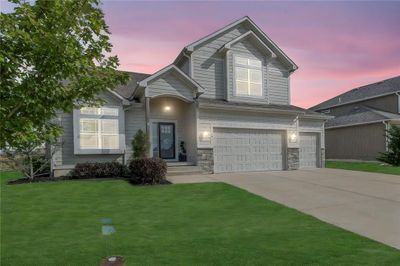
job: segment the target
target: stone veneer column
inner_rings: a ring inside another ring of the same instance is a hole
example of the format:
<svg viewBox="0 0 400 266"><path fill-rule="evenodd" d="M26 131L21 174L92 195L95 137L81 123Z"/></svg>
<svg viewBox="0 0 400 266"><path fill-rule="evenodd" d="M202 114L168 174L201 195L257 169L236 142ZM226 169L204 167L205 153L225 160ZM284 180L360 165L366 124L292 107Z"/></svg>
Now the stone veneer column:
<svg viewBox="0 0 400 266"><path fill-rule="evenodd" d="M299 169L299 148L287 148L287 170L295 170Z"/></svg>
<svg viewBox="0 0 400 266"><path fill-rule="evenodd" d="M203 173L213 173L214 166L213 149L214 148L198 148L197 151L197 158L198 166L202 169Z"/></svg>
<svg viewBox="0 0 400 266"><path fill-rule="evenodd" d="M321 163L320 167L323 168L325 168L325 159L326 161L325 155L326 157L325 152L325 148L321 148L321 154L320 152L321 159Z"/></svg>

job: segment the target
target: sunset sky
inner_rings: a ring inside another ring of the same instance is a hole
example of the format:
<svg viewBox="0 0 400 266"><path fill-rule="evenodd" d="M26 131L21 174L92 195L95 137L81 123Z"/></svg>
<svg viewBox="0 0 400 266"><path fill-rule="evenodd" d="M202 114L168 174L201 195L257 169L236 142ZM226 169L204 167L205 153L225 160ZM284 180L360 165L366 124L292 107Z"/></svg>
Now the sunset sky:
<svg viewBox="0 0 400 266"><path fill-rule="evenodd" d="M152 73L171 63L184 46L246 15L250 17L300 68L291 76L292 104L304 107L309 107L352 88L400 75L400 2L243 2L169 2L104 1L103 6L107 22L112 33L113 52L119 56L122 70L148 73Z"/></svg>

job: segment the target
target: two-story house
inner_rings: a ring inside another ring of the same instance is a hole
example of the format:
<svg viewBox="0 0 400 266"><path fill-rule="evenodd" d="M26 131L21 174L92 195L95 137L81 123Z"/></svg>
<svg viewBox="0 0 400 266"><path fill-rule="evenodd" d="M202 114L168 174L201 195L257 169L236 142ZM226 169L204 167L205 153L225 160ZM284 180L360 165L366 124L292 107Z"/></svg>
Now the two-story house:
<svg viewBox="0 0 400 266"><path fill-rule="evenodd" d="M63 170L70 169L78 162L106 161L117 160L125 163L132 155L131 141L137 131L141 129L148 133L150 141L150 156L162 158L170 163L178 161L182 144L185 148L187 164L195 165L210 173L246 171L281 170L324 166L324 123L328 116L290 105L290 76L298 67L250 18L244 17L203 38L184 47L173 63L153 74L129 73L130 79L129 83L101 94L106 103L102 108L88 107L60 116L60 122L64 128L64 134L61 138L62 146L55 154L53 160L53 169L59 173Z"/></svg>
<svg viewBox="0 0 400 266"><path fill-rule="evenodd" d="M326 157L329 159L345 159L373 161L379 156L380 152L386 152L388 141L385 131L393 124L400 125L400 76L353 89L349 91L319 104L311 108L311 110L335 116L335 118L328 121L325 126L326 136Z"/></svg>

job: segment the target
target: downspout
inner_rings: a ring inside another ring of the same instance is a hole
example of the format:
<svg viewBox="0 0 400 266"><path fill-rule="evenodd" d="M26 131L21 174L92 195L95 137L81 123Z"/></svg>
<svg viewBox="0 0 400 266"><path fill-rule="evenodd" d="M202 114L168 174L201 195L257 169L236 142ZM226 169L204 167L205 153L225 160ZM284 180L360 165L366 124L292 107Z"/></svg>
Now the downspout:
<svg viewBox="0 0 400 266"><path fill-rule="evenodd" d="M400 115L400 92L399 92L394 93L398 96L398 112Z"/></svg>

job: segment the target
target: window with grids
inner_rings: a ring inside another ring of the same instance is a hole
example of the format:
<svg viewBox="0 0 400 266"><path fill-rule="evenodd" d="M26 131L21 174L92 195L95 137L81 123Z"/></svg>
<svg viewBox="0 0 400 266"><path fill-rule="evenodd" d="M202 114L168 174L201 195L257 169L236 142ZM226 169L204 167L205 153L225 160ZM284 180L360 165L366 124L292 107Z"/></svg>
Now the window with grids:
<svg viewBox="0 0 400 266"><path fill-rule="evenodd" d="M118 108L107 107L97 108L89 107L85 107L81 109L81 113L79 122L80 124L80 139L79 144L81 149L119 149L119 129Z"/></svg>
<svg viewBox="0 0 400 266"><path fill-rule="evenodd" d="M236 94L238 96L246 96L259 97L263 96L262 81L262 61L258 60L235 56L235 72Z"/></svg>

